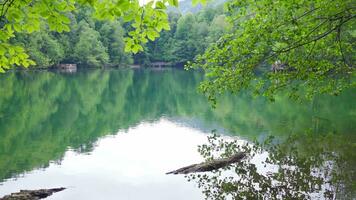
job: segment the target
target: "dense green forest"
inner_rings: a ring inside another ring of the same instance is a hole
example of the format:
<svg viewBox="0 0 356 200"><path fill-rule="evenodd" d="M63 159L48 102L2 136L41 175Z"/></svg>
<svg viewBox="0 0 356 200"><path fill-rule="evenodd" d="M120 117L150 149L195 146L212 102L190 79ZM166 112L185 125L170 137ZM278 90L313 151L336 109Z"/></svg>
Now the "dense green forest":
<svg viewBox="0 0 356 200"><path fill-rule="evenodd" d="M181 64L194 60L194 64L188 62L188 67L203 69L207 77L199 88L214 104L218 95L225 92L236 93L247 88L253 90L255 94L268 96L272 101L276 93L287 92L290 97L297 98L301 96L311 97L317 94L324 93L338 95L346 88L355 87L354 76L355 44L355 8L353 0L321 1L300 1L290 2L263 0L257 2L253 0L243 1L231 0L224 3L225 10L214 1L202 0L191 0L193 5L215 2L210 6L183 9L183 16L178 15L168 6L179 7L179 0L163 0L142 2L138 0L130 1L100 1L72 0L50 2L46 1L32 2L4 1L0 15L0 73L15 66L26 67L33 65L47 67L60 62L72 62L85 66L115 66L132 63L146 65L158 61L175 64ZM133 57L123 52L135 53ZM184 0L181 5L187 5ZM194 14L187 12L192 10Z"/></svg>
<svg viewBox="0 0 356 200"><path fill-rule="evenodd" d="M27 67L36 63L38 67L47 67L59 63L76 63L82 66L104 67L109 66L122 66L126 64L137 64L147 66L155 62L162 62L166 64L181 65L191 61L187 66L205 70L207 79L199 87L214 104L219 94L226 92L236 93L247 88L253 90L255 94L268 96L272 101L276 93L287 92L291 98L310 97L322 93L338 95L345 89L355 86L354 78L355 72L353 65L355 60L354 45L355 6L353 1L302 1L290 2L265 0L258 2L251 0L243 2L232 0L226 2L221 1L194 0L181 2L173 0L149 1L145 3L138 1L119 1L115 3L102 1L51 2L41 1L36 3L18 2L14 5L6 1L3 5L0 34L0 72L15 66ZM188 6L190 2L198 7ZM208 4L202 7L199 3ZM179 4L186 7L179 8Z"/></svg>
<svg viewBox="0 0 356 200"><path fill-rule="evenodd" d="M125 31L119 20L105 22L93 19L90 15L92 11L84 8L70 15L71 22L70 25L71 31L69 32L57 33L44 26L41 30L34 34L19 34L19 36L13 39L13 43L17 44L19 43L25 46L30 56L36 63L36 67L47 68L59 63L74 63L82 65L87 65L91 67L102 67L110 65L118 65L131 63L132 59L129 54L124 52L124 38Z"/></svg>
<svg viewBox="0 0 356 200"><path fill-rule="evenodd" d="M159 61L168 62L174 64L184 64L188 61L193 61L196 56L203 53L207 48L211 44L218 40L222 35L228 31L229 26L224 13L223 4L215 6L208 6L195 13L191 13L189 12L183 15L173 11L169 14L169 19L171 30L162 32L159 38L146 44L143 51L133 56L136 64L150 65L150 63Z"/></svg>
<svg viewBox="0 0 356 200"><path fill-rule="evenodd" d="M120 19L109 21L103 21L92 17L93 10L89 8L82 8L75 12L69 14L70 24L70 32L65 32L59 33L51 31L48 27L44 26L39 31L34 34L21 33L12 39L12 43L23 46L27 49L31 59L35 61L36 67L45 68L53 66L59 63L73 63L78 64L83 67L121 67L130 64L137 64L147 66L156 61L168 62L173 65L178 64L183 64L188 61L192 61L196 55L203 53L206 48L226 32L228 25L226 22L222 4L216 5L216 3L200 9L201 10L193 10L194 14L187 11L192 8L190 0L186 4L181 6L183 11L172 9L169 15L170 30L162 32L160 37L154 41L150 41L144 45L144 51L138 54L133 54L125 52L125 44L124 37L127 35L131 28Z"/></svg>

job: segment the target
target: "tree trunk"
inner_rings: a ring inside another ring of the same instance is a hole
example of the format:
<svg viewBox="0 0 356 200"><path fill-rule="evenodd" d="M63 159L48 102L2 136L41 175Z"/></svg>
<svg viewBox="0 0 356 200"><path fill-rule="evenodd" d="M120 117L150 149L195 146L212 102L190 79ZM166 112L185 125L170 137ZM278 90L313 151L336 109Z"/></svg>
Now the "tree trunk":
<svg viewBox="0 0 356 200"><path fill-rule="evenodd" d="M211 161L201 163L197 164L193 164L176 170L166 173L167 174L185 174L199 172L204 172L216 170L224 167L234 163L238 162L244 158L246 156L245 153L236 153L236 154L232 156L227 158L215 159Z"/></svg>
<svg viewBox="0 0 356 200"><path fill-rule="evenodd" d="M30 190L20 190L20 192L9 194L11 195L7 195L1 198L0 199L1 200L37 200L45 198L52 195L54 193L59 192L67 188L51 188L53 189L48 189Z"/></svg>

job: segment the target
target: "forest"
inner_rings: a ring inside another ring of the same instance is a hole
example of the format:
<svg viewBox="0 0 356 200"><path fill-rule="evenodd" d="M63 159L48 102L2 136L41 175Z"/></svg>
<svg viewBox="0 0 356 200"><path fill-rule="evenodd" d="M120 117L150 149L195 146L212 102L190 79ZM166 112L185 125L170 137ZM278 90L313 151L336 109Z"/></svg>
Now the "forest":
<svg viewBox="0 0 356 200"><path fill-rule="evenodd" d="M179 65L183 66L188 61L192 61L196 55L203 53L206 48L226 32L229 25L226 21L222 4L217 5L215 4L190 12L191 4L187 4L179 9L172 9L168 12L170 29L171 30L162 32L159 38L149 42L143 46L143 51L137 54L133 54L125 51L125 43L124 39L129 29L129 25L124 25L123 20L103 21L91 17L94 11L90 8L82 8L68 16L70 20L69 28L69 32L56 33L43 26L37 34L20 34L15 38L10 43L23 45L28 51L29 55L36 64L35 68L45 68L52 67L60 63L74 63L86 68L94 67L98 68L111 67L123 67L133 64L149 67L152 62L164 62L171 63L171 66Z"/></svg>

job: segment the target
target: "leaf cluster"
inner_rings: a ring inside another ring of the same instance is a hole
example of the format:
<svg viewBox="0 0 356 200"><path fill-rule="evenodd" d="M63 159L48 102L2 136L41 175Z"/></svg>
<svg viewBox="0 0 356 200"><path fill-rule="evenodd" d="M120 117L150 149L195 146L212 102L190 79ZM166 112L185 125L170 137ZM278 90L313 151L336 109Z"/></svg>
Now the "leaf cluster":
<svg viewBox="0 0 356 200"><path fill-rule="evenodd" d="M16 37L16 33L26 33L30 34L40 30L44 27L48 27L52 31L61 33L70 31L70 26L71 20L68 15L82 7L89 7L94 9L93 16L101 20L112 20L122 18L126 22L130 23L133 30L129 33L129 37L126 38L126 51L136 53L142 49L142 44L146 43L150 40L157 38L162 30L169 30L168 17L165 11L167 5L178 6L178 0L168 0L150 1L144 5L138 0L61 0L57 1L47 0L26 0L22 1L10 0L0 0L0 72L15 66L22 66L27 67L35 64L28 56L23 46L17 46L10 43L10 39ZM197 2L204 2L204 0L198 0Z"/></svg>
<svg viewBox="0 0 356 200"><path fill-rule="evenodd" d="M346 88L355 87L355 37L355 3L351 0L308 1L304 0L286 1L280 0L242 1L232 0L226 5L229 15L228 19L235 29L222 37L189 67L202 68L206 73L207 80L201 84L200 90L205 93L213 103L218 95L227 91L235 93L245 89L250 89L258 95L264 95L273 100L276 93L287 92L291 98L298 98L302 96L310 97L322 93L337 95Z"/></svg>

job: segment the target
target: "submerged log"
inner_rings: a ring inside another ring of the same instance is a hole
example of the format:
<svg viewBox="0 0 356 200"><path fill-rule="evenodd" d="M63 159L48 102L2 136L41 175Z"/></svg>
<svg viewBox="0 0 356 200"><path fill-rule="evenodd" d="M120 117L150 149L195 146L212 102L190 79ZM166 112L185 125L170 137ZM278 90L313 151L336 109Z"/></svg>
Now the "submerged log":
<svg viewBox="0 0 356 200"><path fill-rule="evenodd" d="M54 193L59 192L67 188L60 188L45 189L33 190L20 190L20 192L9 194L11 195L7 195L1 198L0 199L1 200L36 200L45 198L52 195Z"/></svg>
<svg viewBox="0 0 356 200"><path fill-rule="evenodd" d="M167 174L185 174L199 172L204 172L216 170L232 164L238 162L244 158L245 157L245 153L238 153L230 157L226 158L215 159L210 161L204 162L197 164L193 164L176 170L166 173Z"/></svg>

